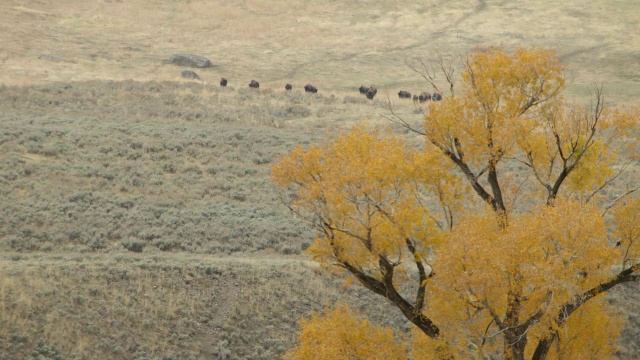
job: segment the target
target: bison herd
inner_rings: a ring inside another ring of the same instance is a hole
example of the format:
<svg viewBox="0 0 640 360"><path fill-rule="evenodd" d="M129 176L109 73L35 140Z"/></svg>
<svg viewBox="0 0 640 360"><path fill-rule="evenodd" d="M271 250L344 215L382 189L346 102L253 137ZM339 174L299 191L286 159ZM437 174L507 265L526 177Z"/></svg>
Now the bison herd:
<svg viewBox="0 0 640 360"><path fill-rule="evenodd" d="M436 101L438 101L442 100L442 95L436 92L432 94L431 94L427 92L423 92L418 95L413 95L413 99L414 101L425 102L431 100ZM404 93L405 97L409 98L412 97L410 93L405 91L401 91L401 93ZM404 97L399 94L399 97Z"/></svg>
<svg viewBox="0 0 640 360"><path fill-rule="evenodd" d="M432 94L427 92L412 95L410 92L404 90L397 92L400 99L413 99L413 101L425 102L430 100L434 101L438 101L442 100L442 96L440 93L436 92ZM367 99L371 100L377 95L377 88L373 86L365 87L367 86L359 86L359 92L367 97ZM306 84L304 87L305 92L310 93L317 93L318 89L314 86L310 84ZM255 80L251 80L251 82L247 85L251 88L259 88L259 82ZM226 87L229 81L223 77L220 80L220 86ZM293 88L292 84L287 83L284 90L291 91Z"/></svg>

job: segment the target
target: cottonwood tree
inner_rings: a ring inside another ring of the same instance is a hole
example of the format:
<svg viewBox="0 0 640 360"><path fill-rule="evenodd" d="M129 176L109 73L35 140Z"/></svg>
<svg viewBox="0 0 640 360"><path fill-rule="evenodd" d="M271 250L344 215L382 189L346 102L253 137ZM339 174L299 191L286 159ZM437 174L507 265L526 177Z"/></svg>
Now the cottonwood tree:
<svg viewBox="0 0 640 360"><path fill-rule="evenodd" d="M405 359L405 346L396 342L392 330L373 325L366 319L362 319L346 306L340 306L333 309L328 309L324 314L316 314L307 320L301 320L300 342L306 345L295 348L285 356L285 360L290 359L317 359L319 354L323 358L337 360L366 359L374 360Z"/></svg>
<svg viewBox="0 0 640 360"><path fill-rule="evenodd" d="M471 52L464 60L456 96L428 104L422 128L410 128L424 138L424 146L411 145L388 128L372 130L360 125L324 145L296 148L273 167L273 181L282 189L291 210L316 228L319 235L309 250L315 260L353 276L360 284L394 304L415 327L410 348L413 358L476 359L526 359L604 357L612 355L621 327L620 317L607 307L603 295L616 285L640 279L640 200L636 197L639 121L638 110L611 110L596 87L591 105L579 106L565 100L566 70L552 50L520 47L511 53L499 48ZM299 338L299 348L320 343Z"/></svg>

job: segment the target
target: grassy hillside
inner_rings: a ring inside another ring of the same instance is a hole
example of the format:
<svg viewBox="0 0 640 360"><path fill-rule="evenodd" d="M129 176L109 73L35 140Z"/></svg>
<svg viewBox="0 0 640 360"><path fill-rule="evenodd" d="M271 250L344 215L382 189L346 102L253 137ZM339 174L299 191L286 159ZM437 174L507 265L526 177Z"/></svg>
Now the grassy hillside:
<svg viewBox="0 0 640 360"><path fill-rule="evenodd" d="M422 59L455 58L478 46L541 46L555 48L575 76L569 94L585 101L590 84L602 83L609 101L619 105L637 102L640 92L640 29L637 20L640 4L632 0L568 1L544 4L516 1L343 1L109 0L89 2L76 0L0 1L0 220L0 359L273 359L294 344L298 317L343 298L372 319L404 329L407 325L395 310L374 302L365 290L342 288L341 279L324 274L302 254L315 235L287 211L269 180L271 165L292 148L323 140L361 121L388 127L389 104L408 121L420 122L420 110L395 95L399 90L432 91L406 64ZM628 317L619 357L625 359L640 355L638 287L628 286L612 293L609 301ZM215 66L196 70L203 81L180 80L181 68L162 61L177 52L207 55ZM381 90L372 103L356 92L359 85L375 85ZM306 94L300 89L308 82L318 87L318 94ZM262 82L259 90L247 89L251 78ZM216 84L222 75L230 80L225 89ZM284 92L284 83L294 84L293 93Z"/></svg>
<svg viewBox="0 0 640 360"><path fill-rule="evenodd" d="M298 318L311 310L319 310L344 298L376 320L402 328L406 326L397 315L389 312L385 304L376 304L364 289L342 291L338 280L324 276L307 260L296 258L226 258L181 254L129 255L56 253L52 254L3 254L0 258L0 359L273 359L293 345Z"/></svg>

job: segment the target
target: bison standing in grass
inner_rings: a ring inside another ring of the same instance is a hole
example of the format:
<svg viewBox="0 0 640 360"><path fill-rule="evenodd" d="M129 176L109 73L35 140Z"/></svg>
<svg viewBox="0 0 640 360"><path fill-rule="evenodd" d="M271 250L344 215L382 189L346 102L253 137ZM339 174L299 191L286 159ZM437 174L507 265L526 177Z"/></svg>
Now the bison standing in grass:
<svg viewBox="0 0 640 360"><path fill-rule="evenodd" d="M314 86L310 84L308 84L304 86L305 93L306 92L313 93L317 93L317 88Z"/></svg>
<svg viewBox="0 0 640 360"><path fill-rule="evenodd" d="M407 91L399 91L398 95L400 99L401 98L405 98L407 99L411 98L411 93Z"/></svg>
<svg viewBox="0 0 640 360"><path fill-rule="evenodd" d="M377 93L377 88L373 87L375 86L370 86L366 92L366 97L370 100L372 100L375 96Z"/></svg>
<svg viewBox="0 0 640 360"><path fill-rule="evenodd" d="M251 80L250 84L249 82L249 87L252 88L259 88L259 82L255 80Z"/></svg>
<svg viewBox="0 0 640 360"><path fill-rule="evenodd" d="M222 77L220 80L220 86L225 87L226 87L228 82L226 78Z"/></svg>
<svg viewBox="0 0 640 360"><path fill-rule="evenodd" d="M418 97L419 101L421 102L425 102L431 100L431 94L427 92L422 92Z"/></svg>
<svg viewBox="0 0 640 360"><path fill-rule="evenodd" d="M292 85L287 83L285 86L285 90L289 91L292 90Z"/></svg>

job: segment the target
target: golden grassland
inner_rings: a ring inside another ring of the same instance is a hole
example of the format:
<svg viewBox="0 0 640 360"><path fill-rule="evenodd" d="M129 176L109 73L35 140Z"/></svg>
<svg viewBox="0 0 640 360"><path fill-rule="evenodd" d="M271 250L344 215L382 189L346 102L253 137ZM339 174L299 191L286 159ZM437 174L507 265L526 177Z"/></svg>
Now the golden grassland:
<svg viewBox="0 0 640 360"><path fill-rule="evenodd" d="M362 84L374 84L381 88L417 90L424 83L403 64L416 58L457 57L477 47L500 45L510 48L516 46L539 46L554 48L575 74L574 92L583 95L591 83L605 84L607 93L618 102L634 101L640 90L640 26L636 18L640 5L631 0L593 0L586 2L576 0L542 4L527 1L483 0L430 0L414 2L400 1L290 1L284 0L202 1L117 1L42 0L38 1L5 0L0 5L0 68L2 72L0 82L8 85L91 80L176 80L179 70L160 61L177 52L197 53L211 58L214 68L200 71L205 80L213 84L223 75L235 86L243 86L253 78L280 90L286 82L302 85L310 81L323 92L342 95ZM43 54L57 56L68 61L52 63L37 58Z"/></svg>
<svg viewBox="0 0 640 360"><path fill-rule="evenodd" d="M39 0L34 1L6 0L0 2L0 197L4 203L0 211L0 359L274 359L294 345L298 318L342 298L373 319L403 330L408 326L399 314L374 301L365 290L341 287L342 280L320 272L302 253L315 235L286 211L269 180L271 165L294 147L319 141L362 121L388 127L389 101L398 114L418 124L421 111L395 95L398 90L429 91L423 79L406 65L420 59L455 58L479 46L541 46L555 49L573 74L569 95L585 101L591 84L603 84L608 102L621 105L637 103L640 93L640 4L633 0L541 3L528 1L317 1ZM639 355L640 302L637 287L624 287L610 295L610 302L628 315L618 357L624 359ZM200 82L179 79L181 68L162 62L174 53L196 53L212 59L213 68L194 69L204 80ZM372 103L356 92L359 85L376 85L381 91ZM318 87L319 94L304 94L300 88L308 82ZM245 86L252 78L262 82L257 92ZM221 75L230 80L228 89L216 86ZM46 54L65 60L56 62L38 58ZM293 83L294 92L284 93L284 83ZM622 190L615 186L608 191L613 198ZM637 163L628 171L639 175Z"/></svg>

